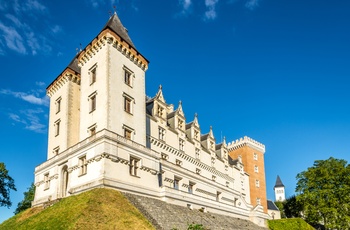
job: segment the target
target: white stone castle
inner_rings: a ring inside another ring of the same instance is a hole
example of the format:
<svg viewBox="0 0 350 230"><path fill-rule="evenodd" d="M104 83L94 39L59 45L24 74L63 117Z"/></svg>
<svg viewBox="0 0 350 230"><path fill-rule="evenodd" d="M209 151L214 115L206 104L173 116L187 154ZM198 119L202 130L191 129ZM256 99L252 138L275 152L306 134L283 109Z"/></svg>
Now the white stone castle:
<svg viewBox="0 0 350 230"><path fill-rule="evenodd" d="M50 99L49 131L47 161L35 168L35 181L36 191L33 206L37 206L97 187L103 187L150 197L191 208L250 220L261 226L266 226L266 219L270 218L267 213L264 159L265 145L246 137L228 144L224 142L217 144L211 127L209 133L202 134L196 114L191 122L187 122L180 102L176 109L165 101L161 86L154 98L147 98L145 92L145 72L148 67L148 60L137 50L116 14L114 14L100 32L72 61L69 65L47 88L47 93Z"/></svg>

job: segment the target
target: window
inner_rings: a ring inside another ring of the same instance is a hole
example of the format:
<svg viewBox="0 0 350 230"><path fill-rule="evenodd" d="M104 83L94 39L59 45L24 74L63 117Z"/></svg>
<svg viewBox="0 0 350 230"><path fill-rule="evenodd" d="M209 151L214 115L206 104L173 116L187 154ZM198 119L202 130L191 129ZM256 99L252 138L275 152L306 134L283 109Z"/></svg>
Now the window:
<svg viewBox="0 0 350 230"><path fill-rule="evenodd" d="M165 139L165 129L161 128L163 127L158 127L158 131L159 139L160 140L164 141Z"/></svg>
<svg viewBox="0 0 350 230"><path fill-rule="evenodd" d="M212 181L216 182L214 181L216 181L216 176L214 175L212 175Z"/></svg>
<svg viewBox="0 0 350 230"><path fill-rule="evenodd" d="M180 182L181 179L176 177L174 179L173 188L177 190L179 190L179 186Z"/></svg>
<svg viewBox="0 0 350 230"><path fill-rule="evenodd" d="M179 129L183 129L183 127L184 121L182 119L178 119L178 127Z"/></svg>
<svg viewBox="0 0 350 230"><path fill-rule="evenodd" d="M216 201L220 201L220 198L221 192L217 192L216 197Z"/></svg>
<svg viewBox="0 0 350 230"><path fill-rule="evenodd" d="M131 97L125 94L124 95L124 111L128 113L132 114L132 103L134 99Z"/></svg>
<svg viewBox="0 0 350 230"><path fill-rule="evenodd" d="M126 85L131 86L132 86L132 75L133 75L132 71L131 71L125 67L124 68L124 81Z"/></svg>
<svg viewBox="0 0 350 230"><path fill-rule="evenodd" d="M89 75L90 73L90 85L96 82L96 71L97 67L95 64L90 70Z"/></svg>
<svg viewBox="0 0 350 230"><path fill-rule="evenodd" d="M139 167L139 161L141 160L133 157L130 157L129 171L130 175L134 176L138 176L138 172L137 171Z"/></svg>
<svg viewBox="0 0 350 230"><path fill-rule="evenodd" d="M61 102L62 98L60 96L56 101L56 113L59 113L61 109Z"/></svg>
<svg viewBox="0 0 350 230"><path fill-rule="evenodd" d="M254 172L258 173L259 172L258 167L256 164L254 167Z"/></svg>
<svg viewBox="0 0 350 230"><path fill-rule="evenodd" d="M49 189L50 186L49 173L47 173L44 175L44 179L45 189L44 187L45 190Z"/></svg>
<svg viewBox="0 0 350 230"><path fill-rule="evenodd" d="M253 153L255 154L252 156L254 156L254 160L258 160L258 157L257 153Z"/></svg>
<svg viewBox="0 0 350 230"><path fill-rule="evenodd" d="M53 149L53 151L54 155L58 155L59 153L59 146Z"/></svg>
<svg viewBox="0 0 350 230"><path fill-rule="evenodd" d="M96 126L95 125L89 128L89 132L90 136L94 136L96 133Z"/></svg>
<svg viewBox="0 0 350 230"><path fill-rule="evenodd" d="M158 117L163 117L163 115L164 109L160 106L158 104L158 108L157 113Z"/></svg>
<svg viewBox="0 0 350 230"><path fill-rule="evenodd" d="M258 198L257 197L256 202L258 205L261 205L261 200L262 199Z"/></svg>
<svg viewBox="0 0 350 230"><path fill-rule="evenodd" d="M195 155L196 159L200 159L200 150L201 149L197 148L195 150Z"/></svg>
<svg viewBox="0 0 350 230"><path fill-rule="evenodd" d="M185 141L181 139L179 139L179 149L180 151L184 151L184 149Z"/></svg>
<svg viewBox="0 0 350 230"><path fill-rule="evenodd" d="M194 133L194 138L198 140L199 138L199 131L195 130Z"/></svg>
<svg viewBox="0 0 350 230"><path fill-rule="evenodd" d="M87 172L87 162L86 155L84 156L79 158L80 175L81 177L81 175L85 175Z"/></svg>
<svg viewBox="0 0 350 230"><path fill-rule="evenodd" d="M57 120L54 125L55 129L55 136L58 136L60 132L60 122L62 121L58 120Z"/></svg>
<svg viewBox="0 0 350 230"><path fill-rule="evenodd" d="M96 97L97 93L95 92L89 96L90 106L90 113L96 110Z"/></svg>
<svg viewBox="0 0 350 230"><path fill-rule="evenodd" d="M214 142L212 141L210 141L210 149L213 150L214 150Z"/></svg>
<svg viewBox="0 0 350 230"><path fill-rule="evenodd" d="M259 188L260 186L260 182L261 181L257 180L255 182L256 187Z"/></svg>
<svg viewBox="0 0 350 230"><path fill-rule="evenodd" d="M188 193L193 194L193 188L195 184L191 182L190 181L188 188Z"/></svg>
<svg viewBox="0 0 350 230"><path fill-rule="evenodd" d="M129 140L132 140L133 138L133 134L134 130L131 128L124 125L123 127L124 131L124 137Z"/></svg>

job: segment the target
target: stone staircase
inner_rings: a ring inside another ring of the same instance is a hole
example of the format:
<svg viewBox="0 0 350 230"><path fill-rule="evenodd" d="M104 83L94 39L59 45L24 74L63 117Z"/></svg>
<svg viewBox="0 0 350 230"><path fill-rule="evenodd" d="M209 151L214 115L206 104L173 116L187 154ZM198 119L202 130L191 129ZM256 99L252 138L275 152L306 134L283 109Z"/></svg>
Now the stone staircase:
<svg viewBox="0 0 350 230"><path fill-rule="evenodd" d="M143 214L153 225L158 230L170 230L174 229L181 230L186 230L189 224L202 224L205 229L216 230L228 230L232 229L237 230L266 230L266 228L259 227L250 221L232 217L211 213L204 213L198 210L190 210L189 208L171 204L155 199L149 198L127 193L123 193L133 205L140 210Z"/></svg>

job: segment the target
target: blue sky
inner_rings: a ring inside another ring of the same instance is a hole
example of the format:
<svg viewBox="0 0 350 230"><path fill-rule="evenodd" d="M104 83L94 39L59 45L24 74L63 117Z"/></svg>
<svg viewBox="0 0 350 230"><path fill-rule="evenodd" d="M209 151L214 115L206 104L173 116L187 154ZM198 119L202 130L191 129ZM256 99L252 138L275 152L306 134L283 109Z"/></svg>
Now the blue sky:
<svg viewBox="0 0 350 230"><path fill-rule="evenodd" d="M113 11L113 5L117 5L117 12L137 49L150 61L149 69L146 74L146 93L153 97L161 83L166 101L177 105L181 99L187 122L191 122L197 112L202 132L207 133L211 124L218 143L224 135L229 142L246 135L266 145L265 161L268 199L274 199L273 187L278 174L286 187L287 197L294 194L297 174L311 166L315 160L333 157L350 161L350 14L350 2L342 0L313 0L305 1L283 0L276 1L268 0L112 0L51 1L35 0L0 1L0 54L1 72L0 95L0 112L1 130L0 161L4 162L15 181L18 191L10 193L14 205L9 209L0 207L0 222L12 216L18 202L23 199L23 194L34 179L34 168L46 160L48 111L49 100L45 95L45 89L69 63L80 46L85 47L100 31L109 18L109 11Z"/></svg>

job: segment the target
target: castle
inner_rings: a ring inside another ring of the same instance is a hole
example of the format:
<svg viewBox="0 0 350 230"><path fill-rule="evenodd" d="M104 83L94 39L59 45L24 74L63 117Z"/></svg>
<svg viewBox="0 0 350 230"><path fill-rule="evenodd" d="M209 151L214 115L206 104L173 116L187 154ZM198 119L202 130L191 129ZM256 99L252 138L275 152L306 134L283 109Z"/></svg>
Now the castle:
<svg viewBox="0 0 350 230"><path fill-rule="evenodd" d="M116 13L111 17L98 35L81 51L76 55L68 66L47 88L47 94L50 98L49 127L47 161L35 168L35 183L36 189L33 206L37 206L97 187L104 187L159 199L170 203L250 220L261 226L266 226L266 220L270 218L267 213L266 191L264 161L265 146L251 138L245 137L230 143L224 142L217 144L211 126L209 133L202 134L197 115L193 115L193 121L187 122L181 101L176 108L166 102L161 86L153 98L146 97L145 88L145 74L149 62L136 48Z"/></svg>

